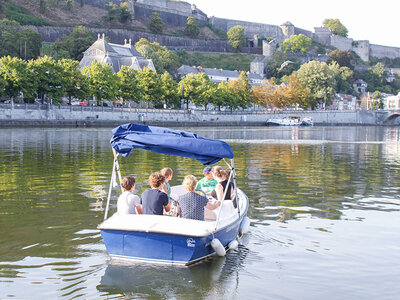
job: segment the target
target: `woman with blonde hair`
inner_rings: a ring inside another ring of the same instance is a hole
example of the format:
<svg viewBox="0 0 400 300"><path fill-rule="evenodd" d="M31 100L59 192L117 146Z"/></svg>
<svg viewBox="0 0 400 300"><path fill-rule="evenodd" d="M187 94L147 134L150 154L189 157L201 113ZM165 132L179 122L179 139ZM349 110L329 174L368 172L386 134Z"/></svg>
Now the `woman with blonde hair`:
<svg viewBox="0 0 400 300"><path fill-rule="evenodd" d="M187 192L186 194L182 195L178 198L178 201L181 212L181 217L185 218L197 220L204 220L204 207L208 208L208 209L212 210L216 208L222 204L219 200L214 204L208 201L207 197L197 194L195 190L197 184L197 180L195 176L191 175L187 175L184 179L183 184Z"/></svg>

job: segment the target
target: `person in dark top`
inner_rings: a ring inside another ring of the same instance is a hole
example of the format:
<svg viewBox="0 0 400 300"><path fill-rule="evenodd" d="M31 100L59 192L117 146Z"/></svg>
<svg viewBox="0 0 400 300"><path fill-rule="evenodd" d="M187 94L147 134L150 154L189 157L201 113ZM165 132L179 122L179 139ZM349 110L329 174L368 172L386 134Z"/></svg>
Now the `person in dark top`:
<svg viewBox="0 0 400 300"><path fill-rule="evenodd" d="M204 207L208 208L208 209L212 210L216 208L222 204L219 200L214 204L208 201L206 197L199 194L195 192L195 190L197 183L196 177L192 175L188 175L184 177L183 185L188 193L181 195L178 199L178 201L181 212L181 216L184 218L198 220L204 220Z"/></svg>
<svg viewBox="0 0 400 300"><path fill-rule="evenodd" d="M229 176L230 174L230 170L224 170L219 166L214 166L212 169L212 173L214 178L216 179L218 183L215 188L211 193L212 197L218 200L232 200L235 208L237 207L235 196L234 186L233 182L228 183ZM226 189L226 194L225 192ZM225 198L224 196L225 193Z"/></svg>
<svg viewBox="0 0 400 300"><path fill-rule="evenodd" d="M164 186L165 178L160 172L155 172L149 176L149 181L151 188L147 190L143 193L141 197L142 203L142 208L143 214L163 215L163 208L168 212L170 208L170 204L169 199L167 194L163 192Z"/></svg>

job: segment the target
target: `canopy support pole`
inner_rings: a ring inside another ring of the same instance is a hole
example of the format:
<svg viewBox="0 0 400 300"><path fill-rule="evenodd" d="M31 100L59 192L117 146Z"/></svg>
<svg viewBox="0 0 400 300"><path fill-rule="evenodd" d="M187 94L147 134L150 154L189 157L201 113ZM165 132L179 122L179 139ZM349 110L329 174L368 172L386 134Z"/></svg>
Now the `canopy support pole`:
<svg viewBox="0 0 400 300"><path fill-rule="evenodd" d="M222 208L222 204L226 196L228 190L227 186L228 187L230 183L232 178L233 178L234 182L234 191L236 191L236 184L235 177L236 179L234 166L233 161L233 159L231 159L232 165L231 167L224 159L224 161L230 169L231 170L226 187L224 192L223 197L221 201L221 208L218 213L216 223L215 230L217 229L219 221L220 215ZM236 193L235 196L236 198Z"/></svg>
<svg viewBox="0 0 400 300"><path fill-rule="evenodd" d="M116 177L115 171L117 170L120 181L121 183L121 178L118 160L118 156L119 154L113 149L112 148L114 158L112 171L111 176L109 189L108 194L106 207L105 211L104 220L106 220L108 215L109 208L111 196L111 194L114 182L115 182L115 175Z"/></svg>

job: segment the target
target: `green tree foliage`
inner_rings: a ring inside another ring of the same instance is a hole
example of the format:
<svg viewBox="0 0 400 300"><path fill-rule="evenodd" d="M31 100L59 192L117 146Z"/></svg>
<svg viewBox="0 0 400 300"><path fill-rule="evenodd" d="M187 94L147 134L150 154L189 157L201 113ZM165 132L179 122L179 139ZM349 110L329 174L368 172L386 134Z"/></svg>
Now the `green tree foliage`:
<svg viewBox="0 0 400 300"><path fill-rule="evenodd" d="M119 96L125 101L132 100L137 103L141 102L142 96L142 91L140 88L140 84L138 76L138 71L130 68L126 66L122 66L120 70L117 74L119 81Z"/></svg>
<svg viewBox="0 0 400 300"><path fill-rule="evenodd" d="M164 73L167 69L167 71L171 71L177 67L178 60L176 54L168 50L168 48L155 42L151 43L146 39L142 38L135 44L135 47L139 53L143 55L146 59L152 59L154 65L158 73Z"/></svg>
<svg viewBox="0 0 400 300"><path fill-rule="evenodd" d="M40 0L39 3L39 9L40 13L44 14L46 11L46 1L44 0Z"/></svg>
<svg viewBox="0 0 400 300"><path fill-rule="evenodd" d="M24 7L20 6L14 4L10 1L5 7L4 11L7 18L11 20L13 20L17 22L21 25L33 25L40 26L49 25L51 24L47 21L39 17L33 15L29 10Z"/></svg>
<svg viewBox="0 0 400 300"><path fill-rule="evenodd" d="M238 98L238 103L234 103L239 107L245 108L251 105L254 101L254 97L252 91L251 85L249 84L249 80L248 76L245 72L241 72L238 79L230 82L229 83L230 86ZM229 106L233 107L232 105Z"/></svg>
<svg viewBox="0 0 400 300"><path fill-rule="evenodd" d="M120 14L120 11L119 6L112 2L109 2L109 3L105 5L105 7L107 11L106 19L111 20L118 19Z"/></svg>
<svg viewBox="0 0 400 300"><path fill-rule="evenodd" d="M373 110L382 109L384 108L383 100L383 96L380 91L375 91L372 95L372 99L375 101L372 101L369 108Z"/></svg>
<svg viewBox="0 0 400 300"><path fill-rule="evenodd" d="M335 94L336 82L336 75L334 71L324 62L314 61L310 62L302 65L299 70L295 72L296 77L299 79L302 84L310 89L315 99L315 104L322 104L326 98L327 105L330 104L334 94Z"/></svg>
<svg viewBox="0 0 400 300"><path fill-rule="evenodd" d="M19 44L19 57L26 59L31 59L36 58L40 55L40 51L42 44L42 39L43 39L41 35L32 29L28 28L18 32L17 37L17 41Z"/></svg>
<svg viewBox="0 0 400 300"><path fill-rule="evenodd" d="M80 6L83 7L84 7L85 3L85 1L84 0L80 0Z"/></svg>
<svg viewBox="0 0 400 300"><path fill-rule="evenodd" d="M161 83L161 87L162 93L161 99L164 100L164 104L165 108L172 107L176 107L180 105L180 97L179 93L178 84L167 71L162 74L160 79Z"/></svg>
<svg viewBox="0 0 400 300"><path fill-rule="evenodd" d="M9 20L5 18L5 19L0 20L0 56L10 55L11 56L19 56L19 43L16 43L15 38L15 37L20 29L20 27L19 23L15 21Z"/></svg>
<svg viewBox="0 0 400 300"><path fill-rule="evenodd" d="M131 20L132 16L131 11L129 9L128 3L126 2L122 2L120 5L120 13L119 18L120 22L125 23Z"/></svg>
<svg viewBox="0 0 400 300"><path fill-rule="evenodd" d="M200 32L200 29L194 17L188 17L187 20L186 26L184 31L186 35L192 38L194 38L198 36Z"/></svg>
<svg viewBox="0 0 400 300"><path fill-rule="evenodd" d="M164 24L159 14L154 12L151 17L149 22L149 26L150 30L154 33L161 33L163 32Z"/></svg>
<svg viewBox="0 0 400 300"><path fill-rule="evenodd" d="M227 33L228 38L230 46L234 51L240 52L242 49L246 44L246 38L244 34L244 30L242 26L238 25L229 29Z"/></svg>
<svg viewBox="0 0 400 300"><path fill-rule="evenodd" d="M28 67L32 75L39 83L37 87L37 93L42 100L43 104L46 97L59 102L63 93L62 85L62 81L67 79L62 78L62 72L61 68L54 59L50 57L45 56L39 58L35 60L30 60L28 63Z"/></svg>
<svg viewBox="0 0 400 300"><path fill-rule="evenodd" d="M338 63L334 62L332 62L329 66L332 71L336 74L335 81L336 79L336 89L335 87L336 92L340 93L349 94L353 94L354 90L351 84L354 81L353 78L354 73L350 68L346 67L341 67Z"/></svg>
<svg viewBox="0 0 400 300"><path fill-rule="evenodd" d="M139 89L142 91L143 95L142 101L143 100L148 104L148 108L151 102L156 107L162 107L163 103L162 102L162 96L163 96L161 87L160 78L157 73L145 67L143 70L138 70L137 74L139 81Z"/></svg>
<svg viewBox="0 0 400 300"><path fill-rule="evenodd" d="M57 40L54 44L55 49L61 49L65 50L69 52L71 58L75 60L81 60L83 56L83 52L87 50L91 44L92 45L95 40L93 33L88 30L83 26L76 26L73 31L69 36L63 35L62 39L61 41Z"/></svg>
<svg viewBox="0 0 400 300"><path fill-rule="evenodd" d="M346 27L341 23L339 19L325 19L323 22L323 26L328 28L331 30L332 34L340 36L347 37L348 33L348 31Z"/></svg>
<svg viewBox="0 0 400 300"><path fill-rule="evenodd" d="M231 110L232 110L241 106L240 103L240 98L237 93L233 90L229 83L224 81L225 82L221 82L218 86L217 92L217 96L216 98L217 102L212 102L213 105L218 106L219 111L223 105L231 108Z"/></svg>
<svg viewBox="0 0 400 300"><path fill-rule="evenodd" d="M106 64L103 66L96 61L94 61L90 67L86 67L82 70L82 74L86 76L87 85L88 89L88 93L91 97L95 97L98 104L103 104L105 100L114 101L118 93L118 77L113 72L112 67Z"/></svg>
<svg viewBox="0 0 400 300"><path fill-rule="evenodd" d="M390 92L390 87L387 86L386 77L387 79L387 71L383 63L379 62L373 68L369 68L365 75L364 76L365 81L368 83L368 91L372 92L377 91L386 92Z"/></svg>
<svg viewBox="0 0 400 300"><path fill-rule="evenodd" d="M281 51L276 51L268 61L267 66L267 78L281 78L282 76L289 75L294 71L298 70L300 66L300 64L289 59L286 53L285 53Z"/></svg>
<svg viewBox="0 0 400 300"><path fill-rule="evenodd" d="M61 85L62 83L62 89L64 95L68 96L70 105L73 97L81 98L85 97L88 91L88 86L87 88L85 79L79 69L79 62L74 60L68 59L60 59L57 63L60 67L60 73L62 80Z"/></svg>
<svg viewBox="0 0 400 300"><path fill-rule="evenodd" d="M35 94L37 86L37 82L35 77L31 76L27 63L23 60L19 58L6 56L0 58L0 78L3 83L4 95L14 99L19 96L22 91L24 97L31 97Z"/></svg>
<svg viewBox="0 0 400 300"><path fill-rule="evenodd" d="M208 76L203 73L201 73L195 74L192 73L188 74L182 78L179 84L180 85L180 89L183 90L183 96L186 102L186 106L188 107L188 105L189 101L190 101L196 105L203 105L201 99L202 87L200 86L205 85L205 83L209 80ZM204 91L204 86L203 89Z"/></svg>
<svg viewBox="0 0 400 300"><path fill-rule="evenodd" d="M65 8L68 10L72 10L72 7L73 9L75 3L74 0L65 0Z"/></svg>
<svg viewBox="0 0 400 300"><path fill-rule="evenodd" d="M304 54L308 52L310 48L312 43L312 39L307 37L303 34L298 34L300 35L294 35L290 36L290 38L285 40L282 44L281 47L282 51L286 53L291 52L298 53L300 52Z"/></svg>
<svg viewBox="0 0 400 300"><path fill-rule="evenodd" d="M329 59L328 60L328 64L333 63L331 62L336 62L338 63L340 67L347 67L351 69L353 69L354 68L352 64L351 63L352 57L350 52L345 50L334 50L328 54Z"/></svg>

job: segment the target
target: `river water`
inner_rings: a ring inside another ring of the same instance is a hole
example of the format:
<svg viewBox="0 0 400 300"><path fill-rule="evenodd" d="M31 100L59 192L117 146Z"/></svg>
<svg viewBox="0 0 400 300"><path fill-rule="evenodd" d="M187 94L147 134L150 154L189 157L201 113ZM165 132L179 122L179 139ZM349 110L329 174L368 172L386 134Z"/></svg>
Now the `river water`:
<svg viewBox="0 0 400 300"><path fill-rule="evenodd" d="M275 128L255 127L243 128L220 128L184 128L202 136L225 140L233 147L238 175L238 184L250 198L249 216L252 222L250 233L241 238L239 248L222 258L215 258L193 267L156 266L141 264L126 265L110 261L99 232L96 227L102 221L112 165L112 157L109 141L112 129L0 129L0 299L201 299L397 299L400 292L400 130L396 127L337 127ZM122 175L136 175L139 194L147 187L146 180L150 173L167 166L175 170L171 185L180 184L185 175L193 174L201 178L202 166L193 160L135 150L129 158L120 160Z"/></svg>

